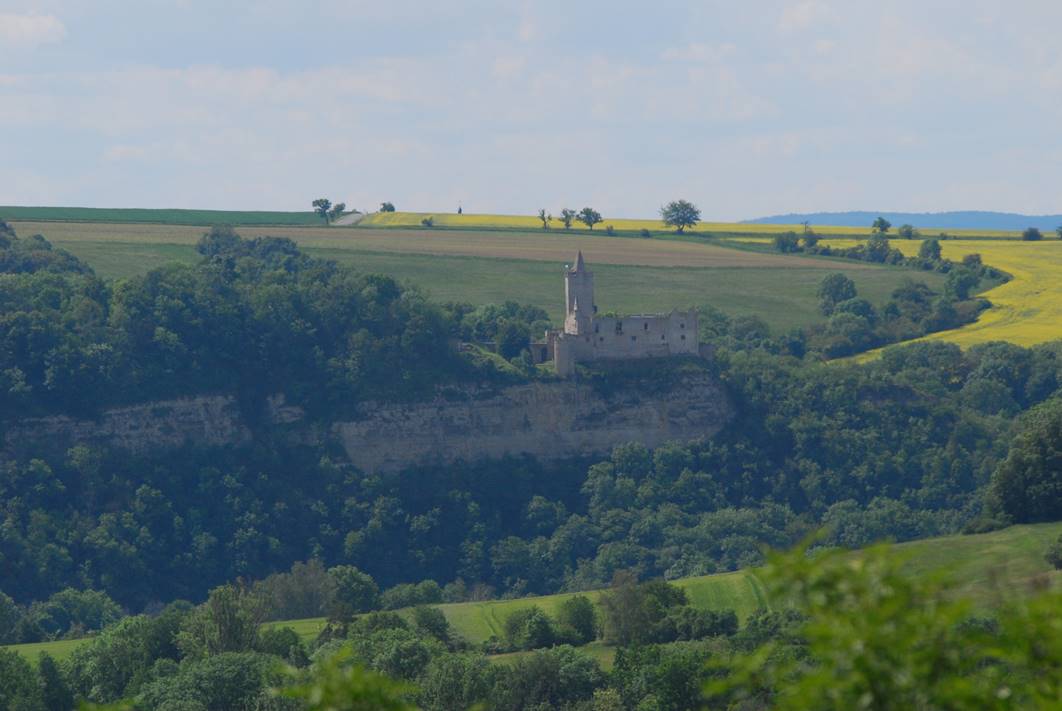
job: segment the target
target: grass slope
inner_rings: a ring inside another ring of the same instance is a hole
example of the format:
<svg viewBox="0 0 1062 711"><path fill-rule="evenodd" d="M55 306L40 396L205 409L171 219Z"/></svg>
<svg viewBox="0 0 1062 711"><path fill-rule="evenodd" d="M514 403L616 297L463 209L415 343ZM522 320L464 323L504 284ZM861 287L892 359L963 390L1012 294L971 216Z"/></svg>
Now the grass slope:
<svg viewBox="0 0 1062 711"><path fill-rule="evenodd" d="M906 559L906 565L913 575L943 575L954 581L960 594L968 596L985 609L1046 584L1058 584L1062 574L1051 569L1044 557L1048 545L1062 534L1062 522L1019 526L983 534L950 536L898 544L894 549ZM743 621L754 611L772 605L754 569L671 581L685 590L691 603L700 608L718 610L733 609ZM576 593L504 600L439 605L455 631L474 644L482 643L493 635L500 636L505 619L516 610L536 605L553 615L562 602ZM64 640L55 642L11 646L7 647L34 659L42 650L62 659L87 640ZM270 626L290 626L306 640L314 638L325 625L324 617L270 623ZM591 648L599 658L608 660L611 651L596 642ZM584 593L596 601L601 591Z"/></svg>
<svg viewBox="0 0 1062 711"><path fill-rule="evenodd" d="M195 210L191 209L92 208L72 207L36 207L0 206L0 219L11 221L16 220L125 223L157 223L187 225L229 224L234 225L322 225L322 219L313 212Z"/></svg>
<svg viewBox="0 0 1062 711"><path fill-rule="evenodd" d="M921 278L937 289L943 286L943 277L896 268L874 267L856 262L797 257L730 248L732 243L661 239L620 238L559 231L544 233L454 230L278 227L251 226L239 228L244 237L268 235L290 237L310 253L414 283L436 300L486 304L514 300L541 306L558 322L563 316L562 267L581 248L596 274L598 304L602 310L628 313L713 306L731 315L758 315L778 332L821 320L816 290L824 275L843 271L854 280L861 294L875 303L882 300L907 277ZM14 225L21 236L39 233L88 262L104 278L126 278L172 262L192 263L197 257L193 248L205 228L179 225L19 222Z"/></svg>

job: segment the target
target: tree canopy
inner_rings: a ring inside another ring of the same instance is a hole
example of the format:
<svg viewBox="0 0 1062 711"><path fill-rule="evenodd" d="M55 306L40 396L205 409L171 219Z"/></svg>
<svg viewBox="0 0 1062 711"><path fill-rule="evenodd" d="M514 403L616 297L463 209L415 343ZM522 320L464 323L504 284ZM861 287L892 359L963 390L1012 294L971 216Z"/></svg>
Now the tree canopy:
<svg viewBox="0 0 1062 711"><path fill-rule="evenodd" d="M666 226L675 228L678 233L682 233L687 228L692 228L699 222L701 217L700 211L695 205L683 199L668 203L660 209L661 218Z"/></svg>

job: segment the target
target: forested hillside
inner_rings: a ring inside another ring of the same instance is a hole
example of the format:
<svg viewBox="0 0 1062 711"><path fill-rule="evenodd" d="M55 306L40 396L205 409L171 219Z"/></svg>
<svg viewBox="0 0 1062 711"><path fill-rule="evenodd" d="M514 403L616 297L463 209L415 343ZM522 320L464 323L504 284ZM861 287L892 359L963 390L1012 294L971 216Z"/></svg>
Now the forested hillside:
<svg viewBox="0 0 1062 711"><path fill-rule="evenodd" d="M390 278L368 275L302 254L290 240L267 237L244 241L230 229L213 229L197 246L202 259L194 267L174 265L111 285L96 278L88 266L38 237L20 240L8 226L0 223L0 300L0 387L7 396L0 403L0 417L55 412L91 414L107 404L144 401L203 392L236 392L250 406L270 394L281 392L317 413L341 411L344 403L371 397L411 397L442 381L487 377L456 356L448 340L454 337L493 337L502 325L528 336L527 324L546 317L541 312L437 306Z"/></svg>
<svg viewBox="0 0 1062 711"><path fill-rule="evenodd" d="M1059 344L1028 349L996 342L967 349L937 342L894 347L872 365L823 364L803 355L793 334L775 338L754 319L708 314L702 336L716 348L712 361L627 365L648 389L685 368L701 368L722 383L737 415L711 438L648 449L636 441L616 446L609 456L547 463L528 457L370 475L357 470L332 445L287 444L254 418L266 397L281 392L323 423L363 400L420 398L444 383L500 383L551 377L528 362L526 339L548 323L542 311L509 303L496 308L432 304L409 286L304 255L287 239L244 239L227 229L214 229L200 241L198 264L163 268L126 281L104 283L85 264L38 238L20 238L5 228L0 246L0 368L3 420L48 413L93 414L112 404L210 392L236 394L253 427L252 439L240 447L192 448L137 457L90 446L4 458L0 465L0 644L67 638L108 629L101 647L62 671L79 695L104 701L137 692L152 709L203 674L249 674L255 685L280 683L268 670L269 657L295 654L291 636L247 636L217 657L207 619L249 593L273 606L270 617L328 615L344 625L318 641L322 660L349 636L370 666L407 678L421 678L427 667L390 669L382 660L427 646L420 660L465 649L441 630L431 612L413 627L386 617L353 625L354 613L380 608L618 586L660 613L650 640L663 644L715 635L747 635L735 650L789 634L794 619L757 616L741 634L729 619L698 616L666 587L637 588L639 580L682 577L760 565L764 547L788 547L822 529L821 544L858 547L883 539L904 540L1062 517L1055 456L1062 419ZM97 689L96 657L126 634L166 637L148 658L183 659L181 677L146 671ZM520 649L578 639L560 622L533 617L490 650ZM674 654L698 669L709 650L692 648L617 659L617 667L642 672ZM527 664L585 666L589 694L604 678L573 651L543 653ZM604 392L619 386L625 368L582 371L579 377ZM454 340L497 341L499 354L454 349ZM496 693L520 699L524 668ZM343 609L305 594L319 583ZM167 609L161 617L123 617Z"/></svg>

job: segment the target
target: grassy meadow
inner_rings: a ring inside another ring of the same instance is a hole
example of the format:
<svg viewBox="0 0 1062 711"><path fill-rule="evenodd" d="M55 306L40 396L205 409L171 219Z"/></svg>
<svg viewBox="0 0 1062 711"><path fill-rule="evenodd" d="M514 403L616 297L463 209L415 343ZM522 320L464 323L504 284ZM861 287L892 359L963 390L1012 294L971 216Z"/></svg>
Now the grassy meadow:
<svg viewBox="0 0 1062 711"><path fill-rule="evenodd" d="M1048 583L1057 584L1062 573L1053 571L1043 556L1048 545L1062 534L1062 522L1019 526L983 534L950 536L898 544L895 549L913 575L940 575L953 580L959 593L970 598L981 608L987 609ZM703 609L720 610L733 609L743 622L756 609L780 605L785 601L769 600L755 569L682 579L671 581L685 590L692 605ZM439 606L455 631L472 644L480 644L493 636L501 636L505 618L517 610L536 605L553 616L563 601L575 593L505 600L445 604ZM55 642L9 646L34 660L43 650L61 660L87 640L62 640ZM324 617L268 623L272 626L291 626L305 641L315 638L325 625ZM588 646L588 651L608 666L614 650L598 642ZM497 657L500 662L519 657L519 653ZM591 591L584 594L596 600L601 591Z"/></svg>
<svg viewBox="0 0 1062 711"><path fill-rule="evenodd" d="M627 313L713 306L730 315L758 315L778 332L820 320L816 290L824 275L843 271L855 281L861 294L873 301L883 301L906 277L917 277L940 289L944 278L935 274L914 274L908 270L814 257L787 256L748 250L724 240L619 237L573 232L397 229L246 226L238 230L246 237L268 235L290 237L309 253L416 284L435 300L484 304L514 300L543 307L556 322L563 318L562 269L581 248L595 273L599 308ZM37 222L13 222L20 235L40 234L88 262L103 278L126 278L172 262L192 263L197 257L193 247L206 228L200 226L117 223Z"/></svg>

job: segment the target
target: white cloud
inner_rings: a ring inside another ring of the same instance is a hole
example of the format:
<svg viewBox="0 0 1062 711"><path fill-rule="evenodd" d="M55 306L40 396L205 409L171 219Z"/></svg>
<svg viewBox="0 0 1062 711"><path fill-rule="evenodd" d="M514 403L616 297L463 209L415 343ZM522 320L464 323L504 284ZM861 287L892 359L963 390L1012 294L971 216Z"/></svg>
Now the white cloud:
<svg viewBox="0 0 1062 711"><path fill-rule="evenodd" d="M679 48L668 48L661 55L664 60L698 62L720 62L728 56L733 54L736 49L735 45L731 43L724 43L716 46L698 42L694 42Z"/></svg>
<svg viewBox="0 0 1062 711"><path fill-rule="evenodd" d="M45 44L51 44L63 41L68 34L63 23L53 15L18 14L0 13L0 49L5 47L26 49Z"/></svg>
<svg viewBox="0 0 1062 711"><path fill-rule="evenodd" d="M806 30L829 21L833 15L827 4L818 0L808 0L803 2L791 3L782 10L777 23L778 30L786 34Z"/></svg>

